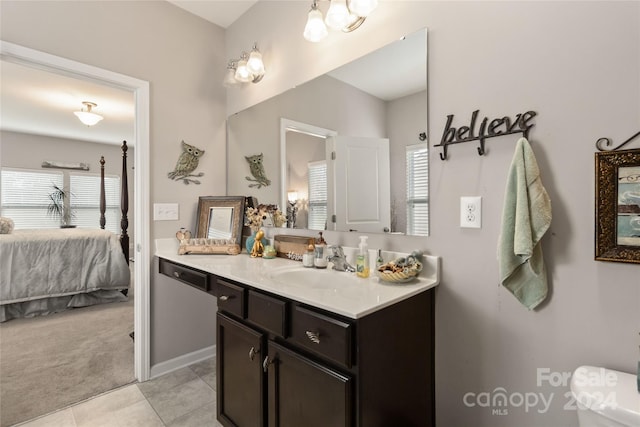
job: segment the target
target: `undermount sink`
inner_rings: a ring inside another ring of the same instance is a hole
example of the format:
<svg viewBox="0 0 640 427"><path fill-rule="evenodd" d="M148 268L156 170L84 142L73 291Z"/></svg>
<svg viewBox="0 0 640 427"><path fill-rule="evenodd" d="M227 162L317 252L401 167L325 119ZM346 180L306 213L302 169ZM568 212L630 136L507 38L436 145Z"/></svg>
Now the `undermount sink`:
<svg viewBox="0 0 640 427"><path fill-rule="evenodd" d="M272 270L266 274L269 278L275 281L286 284L303 284L308 287L323 288L331 288L358 283L362 283L363 279L356 276L355 273L336 271L329 268L324 269L308 268L298 266L296 267L289 267Z"/></svg>

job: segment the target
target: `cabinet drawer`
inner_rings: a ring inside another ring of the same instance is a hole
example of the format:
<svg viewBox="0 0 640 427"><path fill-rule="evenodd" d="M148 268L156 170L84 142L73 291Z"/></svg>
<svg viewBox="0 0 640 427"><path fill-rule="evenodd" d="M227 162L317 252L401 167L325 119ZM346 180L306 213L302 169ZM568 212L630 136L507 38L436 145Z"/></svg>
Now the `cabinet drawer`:
<svg viewBox="0 0 640 427"><path fill-rule="evenodd" d="M349 368L352 366L352 325L342 321L313 311L300 306L295 306L292 311L291 328L291 340L297 344L303 347Z"/></svg>
<svg viewBox="0 0 640 427"><path fill-rule="evenodd" d="M248 296L248 310L247 319L256 325L282 337L286 337L286 302L282 300L249 289Z"/></svg>
<svg viewBox="0 0 640 427"><path fill-rule="evenodd" d="M176 264L161 258L159 260L159 267L160 273L173 278L187 284L204 291L208 291L210 284L210 274L184 266Z"/></svg>
<svg viewBox="0 0 640 427"><path fill-rule="evenodd" d="M241 286L228 282L218 277L216 295L218 299L217 305L219 310L235 315L241 318L245 318L245 289Z"/></svg>

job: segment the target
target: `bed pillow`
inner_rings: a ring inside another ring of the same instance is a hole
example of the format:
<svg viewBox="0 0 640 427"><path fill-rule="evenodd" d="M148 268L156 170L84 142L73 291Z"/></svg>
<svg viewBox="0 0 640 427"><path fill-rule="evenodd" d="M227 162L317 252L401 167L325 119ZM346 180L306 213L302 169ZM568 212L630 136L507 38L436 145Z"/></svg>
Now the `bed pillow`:
<svg viewBox="0 0 640 427"><path fill-rule="evenodd" d="M12 219L7 217L0 217L0 234L9 234L13 231L14 227L14 223Z"/></svg>

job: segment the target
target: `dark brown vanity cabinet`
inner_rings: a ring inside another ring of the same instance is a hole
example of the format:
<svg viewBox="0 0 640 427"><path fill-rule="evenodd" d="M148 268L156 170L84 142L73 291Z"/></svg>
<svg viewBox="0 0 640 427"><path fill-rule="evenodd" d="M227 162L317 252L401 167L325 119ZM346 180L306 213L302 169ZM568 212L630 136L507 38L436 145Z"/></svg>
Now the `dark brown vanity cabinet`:
<svg viewBox="0 0 640 427"><path fill-rule="evenodd" d="M217 362L218 366L217 379L218 417L225 425L250 426L260 427L264 425L265 408L264 403L265 378L263 372L261 355L265 347L265 338L263 334L218 312L217 319Z"/></svg>
<svg viewBox="0 0 640 427"><path fill-rule="evenodd" d="M435 424L434 403L433 290L429 290L358 319L350 319L237 283L217 279L217 295L219 299L217 321L217 392L218 420L227 427L429 427Z"/></svg>

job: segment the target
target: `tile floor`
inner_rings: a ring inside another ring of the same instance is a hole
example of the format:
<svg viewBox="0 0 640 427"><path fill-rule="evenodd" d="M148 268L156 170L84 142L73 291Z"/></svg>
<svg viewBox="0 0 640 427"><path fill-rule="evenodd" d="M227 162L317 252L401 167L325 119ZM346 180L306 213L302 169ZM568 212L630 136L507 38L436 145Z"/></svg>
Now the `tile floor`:
<svg viewBox="0 0 640 427"><path fill-rule="evenodd" d="M144 383L132 384L117 389L45 416L20 424L20 427L172 427L201 427L205 426L222 427L216 420L216 396L215 357L180 369Z"/></svg>

